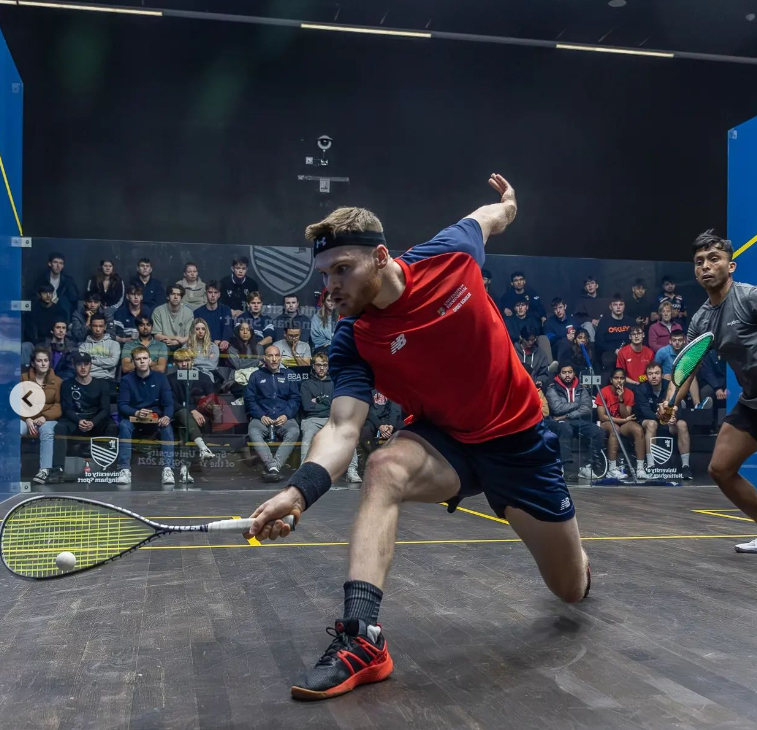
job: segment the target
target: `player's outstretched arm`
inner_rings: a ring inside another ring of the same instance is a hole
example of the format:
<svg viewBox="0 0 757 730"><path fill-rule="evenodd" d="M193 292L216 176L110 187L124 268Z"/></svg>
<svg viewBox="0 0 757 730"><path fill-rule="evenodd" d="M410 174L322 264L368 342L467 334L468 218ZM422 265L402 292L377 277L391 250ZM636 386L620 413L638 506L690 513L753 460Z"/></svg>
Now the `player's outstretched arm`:
<svg viewBox="0 0 757 730"><path fill-rule="evenodd" d="M340 477L347 469L358 440L361 429L368 415L369 404L355 398L343 396L335 398L332 404L329 420L312 441L305 464L313 463L326 470L330 478L329 484ZM260 505L250 516L255 520L244 537L256 537L260 540L287 536L291 529L280 519L292 513L297 523L302 512L309 506L302 491L295 486L289 485L278 494ZM294 474L291 481L296 482L303 469Z"/></svg>
<svg viewBox="0 0 757 730"><path fill-rule="evenodd" d="M500 196L500 202L495 204L483 206L466 217L476 219L482 230L484 243L485 245L490 235L500 234L512 223L517 213L517 204L514 189L506 179L497 173L493 173L489 179L489 184Z"/></svg>

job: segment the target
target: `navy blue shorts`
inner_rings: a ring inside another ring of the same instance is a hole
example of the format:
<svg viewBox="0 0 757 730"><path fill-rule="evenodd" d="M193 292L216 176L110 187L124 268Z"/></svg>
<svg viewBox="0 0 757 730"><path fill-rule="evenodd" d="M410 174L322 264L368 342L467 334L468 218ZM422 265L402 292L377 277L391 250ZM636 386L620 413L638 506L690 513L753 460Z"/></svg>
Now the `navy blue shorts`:
<svg viewBox="0 0 757 730"><path fill-rule="evenodd" d="M497 516L504 517L505 507L510 506L521 509L540 521L555 522L567 521L575 516L574 506L562 474L558 437L547 428L543 421L525 431L480 443L462 443L431 423L421 421L402 428L423 438L442 454L459 476L461 487L458 498L463 498L483 493Z"/></svg>

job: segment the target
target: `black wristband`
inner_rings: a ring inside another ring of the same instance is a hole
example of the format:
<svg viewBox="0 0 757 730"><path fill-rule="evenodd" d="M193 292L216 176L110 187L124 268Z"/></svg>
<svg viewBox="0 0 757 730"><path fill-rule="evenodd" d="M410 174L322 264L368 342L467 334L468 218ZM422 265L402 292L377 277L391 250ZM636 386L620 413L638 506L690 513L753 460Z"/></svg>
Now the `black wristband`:
<svg viewBox="0 0 757 730"><path fill-rule="evenodd" d="M294 474L289 481L288 486L293 486L301 491L306 502L305 509L307 509L329 490L332 484L331 478L329 473L325 468L314 462L305 462Z"/></svg>

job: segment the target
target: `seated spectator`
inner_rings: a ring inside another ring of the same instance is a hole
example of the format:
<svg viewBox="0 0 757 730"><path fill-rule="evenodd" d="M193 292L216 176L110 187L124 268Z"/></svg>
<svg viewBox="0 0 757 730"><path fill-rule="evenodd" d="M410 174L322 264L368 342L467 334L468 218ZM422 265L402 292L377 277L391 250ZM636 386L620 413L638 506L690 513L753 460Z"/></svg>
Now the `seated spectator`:
<svg viewBox="0 0 757 730"><path fill-rule="evenodd" d="M207 283L206 288L207 303L194 311L195 318L201 318L205 320L209 328L211 339L218 347L220 352L225 355L228 350L233 333L233 318L231 309L226 305L219 302L221 294L220 283L214 280Z"/></svg>
<svg viewBox="0 0 757 730"><path fill-rule="evenodd" d="M40 460L39 471L32 480L36 483L43 484L47 483L49 473L52 468L54 436L57 419L61 417L60 393L61 381L50 367L50 352L42 346L36 346L33 351L30 368L20 375L22 382L33 382L43 388L45 395L45 405L39 414L33 418L21 418L20 425L20 436L38 437L40 442Z"/></svg>
<svg viewBox="0 0 757 730"><path fill-rule="evenodd" d="M576 330L574 339L570 342L570 350L568 358L565 360L570 362L577 377L585 370L591 368L596 370L594 344L591 342L588 331L584 328L580 327ZM590 363L587 363L581 345L583 345L588 355Z"/></svg>
<svg viewBox="0 0 757 730"><path fill-rule="evenodd" d="M146 348L150 355L150 366L152 370L161 373L165 373L167 368L169 352L167 346L152 336L153 327L152 320L145 316L137 317L136 323L138 332L138 339L124 344L121 354L121 368L122 376L134 371L133 350L138 347Z"/></svg>
<svg viewBox="0 0 757 730"><path fill-rule="evenodd" d="M576 320L566 314L567 307L565 302L559 297L555 297L551 303L553 315L544 322L544 332L550 343L554 360L563 361L569 357L571 343L575 337L575 333L579 326Z"/></svg>
<svg viewBox="0 0 757 730"><path fill-rule="evenodd" d="M105 317L106 327L106 332L113 338L115 338L115 329L113 315L107 311L102 307L99 294L95 293L86 294L85 302L81 303L73 315L71 329L71 333L75 342L80 343L84 342L89 334L91 321L91 317L96 314Z"/></svg>
<svg viewBox="0 0 757 730"><path fill-rule="evenodd" d="M245 409L251 420L248 429L248 436L254 450L266 468L265 481L280 481L282 468L291 453L300 434L300 429L296 419L301 403L299 390L295 380L289 378L290 372L280 365L280 352L276 346L269 346L265 351L264 365L250 377L244 395ZM277 437L281 442L274 458L266 440L274 441Z"/></svg>
<svg viewBox="0 0 757 730"><path fill-rule="evenodd" d="M566 479L574 481L578 478L585 479L599 478L595 468L600 456L604 440L603 432L594 422L591 396L586 387L580 384L570 360L560 364L559 375L555 377L546 390L546 399L548 404L550 420L546 424L559 438L561 459ZM584 463L577 471L573 466L572 440L574 436L588 442L588 449L582 454Z"/></svg>
<svg viewBox="0 0 757 730"><path fill-rule="evenodd" d="M294 322L296 327L300 329L300 338L302 342L308 344L310 339L310 318L299 311L299 299L295 294L283 296L283 312L273 320L274 328L273 334L274 342L284 340L285 338L285 329L289 326L290 322Z"/></svg>
<svg viewBox="0 0 757 730"><path fill-rule="evenodd" d="M310 366L311 360L311 351L309 346L300 339L301 333L299 328L296 322L292 319L285 328L285 338L274 343L281 353L281 360L283 367L289 368L299 366Z"/></svg>
<svg viewBox="0 0 757 730"><path fill-rule="evenodd" d="M137 286L142 290L143 296L143 304L152 312L163 300L164 288L160 281L152 277L153 268L149 258L141 258L138 263L137 268L137 273L131 278L130 284Z"/></svg>
<svg viewBox="0 0 757 730"><path fill-rule="evenodd" d="M325 288L321 293L319 308L311 319L311 338L313 350L316 353L320 351L327 351L330 346L336 326L339 320L331 294Z"/></svg>
<svg viewBox="0 0 757 730"><path fill-rule="evenodd" d="M505 317L505 322L508 332L513 343L517 342L520 337L520 333L523 327L528 327L536 330L540 336L543 334L542 319L529 313L529 305L527 300L523 297L518 297L513 305L514 315Z"/></svg>
<svg viewBox="0 0 757 730"><path fill-rule="evenodd" d="M229 347L227 364L231 371L229 383L231 383L231 392L237 395L241 395L242 389L236 381L235 372L254 368L258 368L262 365L264 348L256 343L250 324L243 321L237 325Z"/></svg>
<svg viewBox="0 0 757 730"><path fill-rule="evenodd" d="M203 434L208 434L211 430L210 414L203 406L203 401L214 396L213 379L206 373L198 371L198 380L179 380L179 372L193 370L193 352L186 346L177 350L174 356L174 361L177 369L166 376L173 396L174 414L173 420L177 423L181 442L188 445L194 441L199 451L199 455L202 460L214 459L214 454L205 443ZM180 481L191 484L194 480L189 474L186 465L182 465L180 472Z"/></svg>
<svg viewBox="0 0 757 730"><path fill-rule="evenodd" d="M186 347L193 352L194 358L194 367L198 370L210 376L212 380L216 379L214 374L218 367L220 354L218 346L212 342L208 326L204 319L196 318L193 323Z"/></svg>
<svg viewBox="0 0 757 730"><path fill-rule="evenodd" d="M492 280L492 275L489 270L484 268L482 271L482 278L486 292L490 294L490 288Z"/></svg>
<svg viewBox="0 0 757 730"><path fill-rule="evenodd" d="M37 297L33 302L30 313L26 315L25 340L34 344L42 342L50 333L56 321L67 321L66 311L59 305L52 302L54 291L53 286L48 283L43 283L38 286Z"/></svg>
<svg viewBox="0 0 757 730"><path fill-rule="evenodd" d="M400 406L390 400L376 389L372 389L373 400L369 408L368 415L360 433L359 442L367 454L373 453L384 441L389 439L395 432L401 429L404 424Z"/></svg>
<svg viewBox="0 0 757 730"><path fill-rule="evenodd" d="M197 265L192 262L188 262L184 268L184 277L175 283L182 286L185 291L184 305L189 308L193 312L207 303L206 286L199 276Z"/></svg>
<svg viewBox="0 0 757 730"><path fill-rule="evenodd" d="M145 317L151 318L152 310L143 303L143 291L137 286L132 284L126 289L126 302L116 310L113 316L115 328L115 340L121 344L136 341L139 337L137 325L137 319Z"/></svg>
<svg viewBox="0 0 757 730"><path fill-rule="evenodd" d="M153 325L153 331L155 338L164 343L172 351L187 343L194 317L192 311L183 305L182 301L185 295L183 287L179 285L169 285L166 289L167 302L154 310L152 315Z"/></svg>
<svg viewBox="0 0 757 730"><path fill-rule="evenodd" d="M51 367L58 377L62 380L68 380L75 377L74 362L74 355L78 353L78 347L71 336L67 333L67 325L65 321L58 321L54 325L51 331L50 336L46 338L44 345L51 353Z"/></svg>
<svg viewBox="0 0 757 730"><path fill-rule="evenodd" d="M258 290L258 285L254 280L247 276L249 262L246 256L238 256L232 261L231 274L221 279L221 302L232 309L232 315L236 317L243 312L250 293Z"/></svg>
<svg viewBox="0 0 757 730"><path fill-rule="evenodd" d="M687 314L685 301L681 295L675 292L676 283L671 275L665 275L662 280L662 291L658 297L659 304L670 303L672 308L672 322L679 324L684 330L686 327Z"/></svg>
<svg viewBox="0 0 757 730"><path fill-rule="evenodd" d="M705 358L697 375L697 379L700 384L700 394L703 403L706 399L711 399L715 408L720 408L725 407L727 395L727 385L726 364L716 351L711 350Z"/></svg>
<svg viewBox="0 0 757 730"><path fill-rule="evenodd" d="M658 318L658 303L651 298L647 293L645 280L641 278L636 278L632 286L632 297L627 301L626 314L635 320L636 324L645 329Z"/></svg>
<svg viewBox="0 0 757 730"><path fill-rule="evenodd" d="M37 279L33 289L38 292L40 284L49 284L53 286L53 293L52 302L61 306L65 313L65 321L70 323L73 313L77 307L79 299L79 291L72 277L63 273L65 259L62 253L54 252L48 256L47 268Z"/></svg>
<svg viewBox="0 0 757 730"><path fill-rule="evenodd" d="M103 259L100 263L98 271L88 282L86 288L86 293L91 294L95 293L99 294L102 305L105 310L112 313L122 305L125 297L125 286L120 276L116 273L113 261L108 259Z"/></svg>
<svg viewBox="0 0 757 730"><path fill-rule="evenodd" d="M662 424L659 420L657 414L659 404L671 397L675 387L663 379L661 366L655 360L648 364L646 369L647 379L636 388L634 412L636 416L636 421L641 423L645 436L645 448L647 465L648 469L654 469L654 460L651 448L651 439L659 435L671 435L677 438L677 443L682 463L682 475L684 479L692 479L690 464L690 438L687 424L681 417L681 410L666 424Z"/></svg>
<svg viewBox="0 0 757 730"><path fill-rule="evenodd" d="M104 315L94 314L90 319L90 333L84 342L79 345L79 351L90 355L92 364L91 373L94 378L114 381L120 357L120 348L117 342L106 333L106 321Z"/></svg>
<svg viewBox="0 0 757 730"><path fill-rule="evenodd" d="M115 483L125 485L131 484L131 473L130 466L132 451L132 444L135 437L152 439L159 435L161 450L161 459L163 467L161 482L165 485L171 485L176 482L172 470L174 459L174 437L171 422L174 413L173 396L166 376L151 369L149 351L143 347L135 347L132 351L134 370L122 378L118 395L118 409L121 419L119 426L120 444L117 467L121 471Z"/></svg>
<svg viewBox="0 0 757 730"><path fill-rule="evenodd" d="M673 364L676 358L683 348L685 344L685 336L679 325L674 324L670 336L670 343L666 346L659 349L654 359L659 362L662 368L664 380L670 381L672 377ZM698 410L711 404L710 400L706 403L702 404L697 378L695 377L690 383L688 391L688 397L690 397L694 408Z"/></svg>
<svg viewBox="0 0 757 730"><path fill-rule="evenodd" d="M651 349L643 345L644 331L642 326L636 325L629 330L630 344L624 345L618 352L615 367L625 369L627 377L627 384L633 386L646 380L646 366L656 358Z"/></svg>
<svg viewBox="0 0 757 730"><path fill-rule="evenodd" d="M302 438L301 443L301 464L305 462L312 441L316 434L325 426L329 419L333 392L333 384L328 373L328 356L323 352L317 352L313 358L313 367L311 377L301 381L300 389L303 417L301 423ZM346 480L351 483L361 483L362 480L358 472L358 456L356 450L349 465L346 476Z"/></svg>
<svg viewBox="0 0 757 730"><path fill-rule="evenodd" d="M93 378L91 372L91 357L86 353L77 352L74 356L75 378L61 383L61 401L62 415L55 428L55 440L52 469L48 476L47 482L62 481L69 436L88 438L100 436L118 437L118 427L111 417L110 404L110 388L105 380Z"/></svg>
<svg viewBox="0 0 757 730"><path fill-rule="evenodd" d="M663 347L669 344L670 334L675 323L672 320L673 314L673 310L670 302L664 302L659 305L658 314L658 321L650 326L648 338L650 348L655 354Z"/></svg>
<svg viewBox="0 0 757 730"><path fill-rule="evenodd" d="M518 341L513 343L515 350L524 367L538 388L546 387L549 380L549 362L543 352L538 348L537 344L538 334L534 327L524 326L521 331Z"/></svg>
<svg viewBox="0 0 757 730"><path fill-rule="evenodd" d="M538 293L530 287L527 286L525 275L522 271L512 272L510 290L505 293L501 300L501 307L505 316L513 316L513 309L516 301L523 298L527 301L532 315L541 319L542 324L545 324L546 314L544 306Z"/></svg>
<svg viewBox="0 0 757 730"><path fill-rule="evenodd" d="M597 329L595 343L597 357L602 367L611 367L615 364L619 350L630 341L630 330L635 324L635 320L625 314L625 304L621 295L617 294L611 298L610 309L610 316L603 318Z"/></svg>
<svg viewBox="0 0 757 730"><path fill-rule="evenodd" d="M601 427L608 435L608 478L623 480L628 476L617 467L617 457L619 443L611 424L611 420L615 424L619 434L633 438L637 465L637 479L648 479L644 464L645 453L644 432L634 413L634 391L626 387L626 371L622 368L616 368L612 371L610 384L600 390L607 407L603 404L602 397L598 394L595 400Z"/></svg>
<svg viewBox="0 0 757 730"><path fill-rule="evenodd" d="M260 292L253 291L249 293L247 300L247 309L235 317L234 322L235 327L241 322L246 322L250 324L252 331L257 342L261 347L265 347L273 343L274 328L273 321L266 315L262 314L263 302Z"/></svg>
<svg viewBox="0 0 757 730"><path fill-rule="evenodd" d="M588 275L584 281L584 288L576 306L576 313L574 316L581 321L582 326L590 334L590 339L594 340L596 329L603 318L607 314L607 310L610 303L607 298L599 296L599 285L593 275ZM585 318L579 315L579 313L585 314Z"/></svg>

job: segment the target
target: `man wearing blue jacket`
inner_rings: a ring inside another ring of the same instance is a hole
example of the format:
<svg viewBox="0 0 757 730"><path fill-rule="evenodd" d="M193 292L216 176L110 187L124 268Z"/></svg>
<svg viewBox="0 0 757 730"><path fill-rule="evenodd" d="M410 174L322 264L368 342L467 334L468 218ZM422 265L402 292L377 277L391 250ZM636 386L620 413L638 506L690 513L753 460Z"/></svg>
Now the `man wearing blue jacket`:
<svg viewBox="0 0 757 730"><path fill-rule="evenodd" d="M265 365L250 377L244 393L245 409L251 420L248 429L248 436L253 448L265 466L266 472L264 479L271 482L280 481L281 477L280 471L294 448L300 434L300 428L295 418L300 408L301 398L297 381L290 377L290 370L281 367L281 355L278 347L271 345L266 348L264 356ZM274 458L266 439L273 440L272 436L281 440Z"/></svg>
<svg viewBox="0 0 757 730"><path fill-rule="evenodd" d="M171 420L174 414L173 396L166 376L151 369L151 358L148 349L141 345L132 350L131 354L134 365L134 371L124 376L121 381L118 398L118 410L121 417L119 428L120 445L117 465L120 473L115 483L126 485L131 483L130 465L132 450L132 441L136 432L141 439L147 436L154 438L156 430L161 442L162 484L172 486L175 482L172 468L174 459L174 435L171 425ZM158 421L151 421L153 414L157 415ZM131 418L139 419L132 422Z"/></svg>

